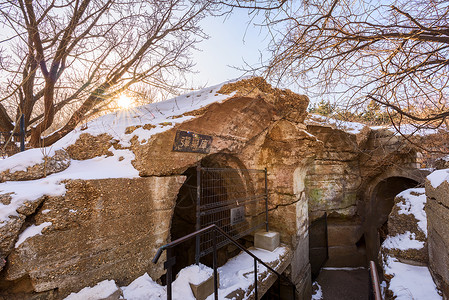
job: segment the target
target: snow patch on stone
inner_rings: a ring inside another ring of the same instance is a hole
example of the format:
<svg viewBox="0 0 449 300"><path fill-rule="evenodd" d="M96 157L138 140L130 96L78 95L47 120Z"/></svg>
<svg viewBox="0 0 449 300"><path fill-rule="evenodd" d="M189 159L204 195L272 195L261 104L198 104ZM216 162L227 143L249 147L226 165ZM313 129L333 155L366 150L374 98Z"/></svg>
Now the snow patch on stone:
<svg viewBox="0 0 449 300"><path fill-rule="evenodd" d="M323 299L323 295L322 288L317 281L313 283L313 289L314 289L311 300L319 300Z"/></svg>
<svg viewBox="0 0 449 300"><path fill-rule="evenodd" d="M47 227L52 225L52 223L50 222L45 222L39 225L32 225L25 229L19 236L18 240L15 245L15 248L19 247L27 239L37 235L42 235L42 230Z"/></svg>
<svg viewBox="0 0 449 300"><path fill-rule="evenodd" d="M449 182L449 169L443 169L441 170L437 170L428 175L427 178L431 184L433 188L437 188L439 186L445 181Z"/></svg>
<svg viewBox="0 0 449 300"><path fill-rule="evenodd" d="M136 279L129 285L121 288L123 292L124 299L131 300L136 300L159 299L166 299L166 287L163 287L152 280L150 276L146 273Z"/></svg>
<svg viewBox="0 0 449 300"><path fill-rule="evenodd" d="M254 259L249 255L245 253L240 253L239 255L231 259L224 265L218 269L220 281L219 291L219 299L224 299L229 293L240 289L246 292L242 299L247 299L255 292L249 293L249 289L254 283ZM177 278L172 282L173 294L173 299L178 300L195 300L189 283L199 283L205 280L211 276L213 271L211 268L200 264L199 266L193 265L183 269L178 274ZM127 286L121 287L124 299L131 300L166 299L166 287L158 284L146 273ZM249 251L266 263L271 263L281 259L279 258L286 254L287 249L284 247L279 247L272 252L261 249L252 248ZM96 299L103 298L97 296L96 287L106 281L103 281L93 288L85 288L76 294L72 293L66 300L91 299ZM260 276L267 269L258 263L258 275ZM112 286L116 286L113 280L107 288L112 290ZM213 294L206 299L211 300L215 298ZM81 297L76 297L81 293Z"/></svg>
<svg viewBox="0 0 449 300"><path fill-rule="evenodd" d="M94 300L103 299L108 297L118 290L118 288L114 280L103 280L93 287L87 287L83 289L77 293L72 293L63 300ZM152 299L151 297L146 299Z"/></svg>
<svg viewBox="0 0 449 300"><path fill-rule="evenodd" d="M402 197L406 203L403 203L402 201L396 204L400 209L398 212L400 214L404 214L408 215L412 214L418 221L418 226L421 231L427 236L427 219L426 214L424 208L426 201L425 188L415 188L409 189L404 191L397 195L397 197Z"/></svg>
<svg viewBox="0 0 449 300"><path fill-rule="evenodd" d="M396 249L400 250L417 249L421 249L424 247L424 243L425 242L416 240L416 236L415 233L410 233L412 232L408 231L403 234L399 234L395 236L387 236L387 237L381 246L387 249Z"/></svg>
<svg viewBox="0 0 449 300"><path fill-rule="evenodd" d="M11 202L5 205L0 203L0 227L4 226L8 220L10 216L18 216L17 209L27 201L34 201L45 195L48 196L61 196L65 194L66 190L63 180L76 179L81 179L85 180L109 178L135 178L139 177L139 172L132 166L131 161L136 158L132 151L126 149L122 150L117 150L112 147L109 149L114 155L109 157L103 156L81 161L72 160L71 165L65 170L61 172L52 174L42 179L26 181L12 181L0 183L0 194L11 193Z"/></svg>
<svg viewBox="0 0 449 300"><path fill-rule="evenodd" d="M308 121L316 122L319 123L323 125L328 125L335 126L335 128L339 129L351 134L359 134L362 130L364 128L368 126L366 125L361 123L355 122L344 121L316 114L309 114L308 118L310 119Z"/></svg>
<svg viewBox="0 0 449 300"><path fill-rule="evenodd" d="M392 276L389 284L389 288L394 294L396 300L407 300L411 299L418 300L441 300L442 298L439 294L435 284L427 267L410 265L402 263L393 257L387 256L384 266L385 274Z"/></svg>
<svg viewBox="0 0 449 300"><path fill-rule="evenodd" d="M10 157L0 160L0 173L9 169L9 172L12 173L19 171L26 171L28 167L38 164L43 163L45 157L50 157L55 155L55 147L49 147L45 148L40 148L30 149L26 151L18 153Z"/></svg>
<svg viewBox="0 0 449 300"><path fill-rule="evenodd" d="M190 116L183 116L183 114L202 108L213 103L221 102L233 96L216 93L223 85L234 81L230 81L215 86L196 91L164 101L146 105L105 115L84 124L83 128L78 127L50 147L37 149L31 149L14 155L5 159L0 160L0 172L10 169L10 172L25 171L29 167L44 162L45 156L53 156L56 150L66 148L75 142L82 133L88 133L94 136L105 133L109 134L114 139L118 140L123 147L128 147L132 138L136 136L141 143L147 142L149 138L155 134L163 132L194 117ZM11 193L11 203L6 205L0 203L0 227L4 226L11 216L18 216L17 209L27 201L34 201L43 196L63 196L66 191L65 186L62 181L70 179L81 179L85 180L111 178L135 178L139 176L139 172L134 168L131 162L135 159L133 152L126 149L116 149L112 147L108 150L114 154L108 157L103 156L81 161L72 160L70 166L64 171L50 175L42 179L26 181L15 181L0 183L0 194ZM130 134L126 134L126 128L132 126L139 127ZM148 129L144 129L141 124L150 124L155 127Z"/></svg>

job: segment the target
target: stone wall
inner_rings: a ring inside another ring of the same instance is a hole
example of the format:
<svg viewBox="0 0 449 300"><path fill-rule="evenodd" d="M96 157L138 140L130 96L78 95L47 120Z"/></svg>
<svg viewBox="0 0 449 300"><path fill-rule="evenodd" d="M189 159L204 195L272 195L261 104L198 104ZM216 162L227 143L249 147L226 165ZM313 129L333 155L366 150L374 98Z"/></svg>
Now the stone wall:
<svg viewBox="0 0 449 300"><path fill-rule="evenodd" d="M308 256L309 250L308 221L308 204L305 194L305 178L308 165L322 146L316 139L307 132L304 124L290 120L280 120L271 126L266 134L255 143L255 159L251 164L258 168L266 166L268 173L269 207L269 216L270 228L281 233L281 241L292 246L293 252L292 262L287 271L291 279L297 286L297 290L301 292L298 299L310 299L311 291L310 265ZM249 161L251 156L250 151L242 153L242 159Z"/></svg>
<svg viewBox="0 0 449 300"><path fill-rule="evenodd" d="M268 169L269 219L271 229L281 232L281 240L293 249L292 263L287 269L287 273L296 285L302 299L310 299L309 228L311 221L327 212L330 216L329 236L330 252L335 265L348 266L348 261L361 266L364 257L358 246L362 235L367 202L363 192L372 180L394 164L413 162L414 152L407 149L390 133L373 131L366 127L355 135L326 125L304 125L308 98L285 90L274 89L258 77L225 85L218 93L230 94L229 98L179 116L171 116L167 122L142 124L121 128L125 143L107 133L81 133L73 143L53 158L52 168L47 170L45 165L38 165L36 175L2 173L3 180L37 179L68 168L71 160L83 160L101 157L114 156L116 151L130 151L133 158L130 164L139 172L140 178L128 179L68 180L66 184L67 192L64 196L30 199L7 226L0 227L5 233L0 241L0 257L7 257L8 262L0 279L0 289L9 296L13 293L20 298L21 293L44 292L48 299L55 298L105 279L113 279L119 284L126 284L147 271L153 279L158 279L164 272L160 264L153 267L150 261L157 248L170 240L170 224L178 192L185 178L182 174L200 162L206 162L212 166L255 169ZM177 129L213 136L210 153L173 152L172 148ZM37 225L52 222L42 232L15 248L18 234L31 225ZM9 195L0 195L0 202L9 202ZM138 135L137 131L147 131L143 141ZM185 121L177 123L173 120L185 117ZM148 133L157 126L157 134Z"/></svg>
<svg viewBox="0 0 449 300"><path fill-rule="evenodd" d="M158 133L145 140L140 140L132 134L139 128L150 130L157 126L150 124L143 124L126 128L125 133L128 143L122 144L119 139L105 133L95 135L84 131L66 150L69 156L67 163L61 166L61 170L69 165L71 160L83 160L114 155L115 150L132 151L134 158L131 163L139 172L140 178L128 179L68 180L66 184L67 192L61 197L44 197L38 201L31 199L31 204L18 219L12 219L10 228L16 229L10 237L0 242L6 245L0 255L8 260L0 282L3 292L10 297L29 297L34 292L42 292L38 297L59 299L63 295L105 279L113 279L119 284L125 284L146 272L154 279L159 279L164 272L161 265L153 266L150 261L157 248L170 240L170 224L177 194L184 179L183 173L200 161L207 161L211 164L217 163L222 167L267 169L269 176L270 222L272 229L281 231L283 241L295 249L295 258L289 272L301 293L301 298L307 299L310 294L310 267L308 261L307 202L304 196L305 165L315 154L317 140L305 131L304 120L308 103L307 97L276 89L257 79L251 79L224 86L221 93L234 93L226 100L173 118L192 116L189 120L174 125L167 121L168 129ZM214 136L209 154L172 152L172 145L177 129ZM23 229L31 225L40 225L46 222L53 223L42 230L42 234L28 239L17 248L12 247ZM229 166L227 161L212 162L223 156L231 158L232 162ZM4 201L8 202L8 195L3 195Z"/></svg>
<svg viewBox="0 0 449 300"><path fill-rule="evenodd" d="M427 203L426 207L428 231L429 268L436 283L439 289L443 292L445 299L449 299L449 197L449 183L444 181L436 187L433 186L429 180L426 180L426 186Z"/></svg>
<svg viewBox="0 0 449 300"><path fill-rule="evenodd" d="M114 279L120 285L128 284L136 278L146 272L156 280L165 272L161 263L154 265L151 261L158 248L170 240L170 224L177 192L184 180L184 176L172 176L129 179L75 180L66 183L67 192L64 196L47 198L29 220L36 225L51 221L51 226L45 227L41 235L37 235L27 239L10 253L4 276L0 284L0 294L10 299L25 299L22 293L37 292L48 292L41 296L47 299L59 298L67 294L106 279Z"/></svg>
<svg viewBox="0 0 449 300"><path fill-rule="evenodd" d="M373 194L378 183L390 176L398 176L402 178L417 177L410 174L416 167L416 151L407 146L404 140L385 129L375 130L366 127L356 131L339 129L329 125L310 122L307 126L307 131L316 137L318 141L322 143L322 149L316 152L316 157L308 166L305 181L305 194L309 204L309 210L310 222L327 212L328 218L329 259L327 265L332 267L355 266L367 266L366 237L370 235L367 231L371 225L372 215L378 213L371 207L378 207L380 203L372 203ZM369 246L377 253L378 245L368 242ZM386 221L389 211L385 215L381 224ZM377 226L373 235L374 240L377 236ZM388 173L390 169L394 169L396 173ZM378 255L370 255L373 260Z"/></svg>

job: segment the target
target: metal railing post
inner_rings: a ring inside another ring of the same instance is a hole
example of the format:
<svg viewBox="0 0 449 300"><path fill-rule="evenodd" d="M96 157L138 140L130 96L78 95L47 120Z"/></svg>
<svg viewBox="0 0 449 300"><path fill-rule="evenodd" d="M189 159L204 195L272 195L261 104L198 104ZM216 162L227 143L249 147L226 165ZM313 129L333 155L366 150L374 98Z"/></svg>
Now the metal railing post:
<svg viewBox="0 0 449 300"><path fill-rule="evenodd" d="M172 257L172 248L167 248L166 251L167 259L165 263L164 264L164 268L168 271L166 272L167 288L167 300L172 300L172 281L173 279L172 268L176 261L175 257Z"/></svg>
<svg viewBox="0 0 449 300"><path fill-rule="evenodd" d="M382 296L377 272L377 268L375 263L374 261L370 261L369 269L370 284L371 288L370 289L370 299L378 300L382 300Z"/></svg>
<svg viewBox="0 0 449 300"><path fill-rule="evenodd" d="M216 231L214 230L212 231L213 247L213 269L214 275L213 273L214 279L214 299L217 300L218 300L218 281L217 262L217 254L216 235Z"/></svg>
<svg viewBox="0 0 449 300"><path fill-rule="evenodd" d="M267 168L264 169L265 181L265 205L266 219L265 224L266 222L266 229L267 233L269 231L268 214L268 187L267 172Z"/></svg>
<svg viewBox="0 0 449 300"><path fill-rule="evenodd" d="M197 191L196 212L196 231L200 230L201 224L200 215L201 195L201 162L199 161L197 165ZM195 257L195 261L196 265L199 265L200 253L200 236L199 234L196 238Z"/></svg>
<svg viewBox="0 0 449 300"><path fill-rule="evenodd" d="M257 300L258 298L257 281L258 281L257 270L257 261L254 257L254 279L255 277L254 281L255 295L255 299Z"/></svg>

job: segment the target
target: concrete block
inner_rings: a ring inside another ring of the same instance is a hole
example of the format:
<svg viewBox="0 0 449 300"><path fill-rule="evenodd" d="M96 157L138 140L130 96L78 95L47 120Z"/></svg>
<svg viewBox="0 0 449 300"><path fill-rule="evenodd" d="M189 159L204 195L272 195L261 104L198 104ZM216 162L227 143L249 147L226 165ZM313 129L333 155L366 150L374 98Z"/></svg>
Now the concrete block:
<svg viewBox="0 0 449 300"><path fill-rule="evenodd" d="M200 300L204 300L209 296L214 293L214 280L213 273L209 278L202 282L198 284L196 284L190 283L190 286L193 293L195 297L195 299ZM217 283L219 287L219 276L217 273Z"/></svg>
<svg viewBox="0 0 449 300"><path fill-rule="evenodd" d="M254 246L257 248L266 249L264 250L272 251L276 249L280 244L280 237L279 232L271 231L260 230L255 233L254 240Z"/></svg>

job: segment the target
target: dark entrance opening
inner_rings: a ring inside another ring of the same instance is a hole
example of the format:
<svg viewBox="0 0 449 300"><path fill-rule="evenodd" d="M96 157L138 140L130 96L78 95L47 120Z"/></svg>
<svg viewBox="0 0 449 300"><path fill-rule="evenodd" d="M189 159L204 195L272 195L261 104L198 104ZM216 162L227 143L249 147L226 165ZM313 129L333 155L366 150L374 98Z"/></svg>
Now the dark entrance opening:
<svg viewBox="0 0 449 300"><path fill-rule="evenodd" d="M178 193L171 226L171 241L175 240L193 232L197 230L197 186L198 188L197 166L188 168L183 174L187 177ZM213 168L205 174L201 173L201 205L210 205L215 209L212 213L206 214L201 213L201 228L205 227L210 224L215 224L225 230L230 226L230 209L222 206L215 207L215 204L226 203L230 197L229 187L218 168L215 172ZM196 263L196 257L197 241L193 238L173 248L174 254L176 258L176 263L173 269L175 275L183 268ZM227 261L229 255L227 247L221 247L218 244L218 265L221 266ZM212 247L212 233L207 233L201 236L200 245L201 249ZM212 253L206 253L201 256L199 262L208 266L212 267ZM205 160L201 164L210 165L209 161ZM226 170L234 170L230 168Z"/></svg>
<svg viewBox="0 0 449 300"><path fill-rule="evenodd" d="M311 267L312 281L313 281L317 278L319 274L321 269L329 258L328 245L327 219L326 212L323 216L313 221L309 227L309 259Z"/></svg>
<svg viewBox="0 0 449 300"><path fill-rule="evenodd" d="M201 161L201 166L194 166L187 169L183 174L187 178L179 190L173 215L170 232L172 241L185 236L199 229L215 224L225 231L228 235L237 240L246 247L252 246L252 237L247 236L256 230L267 227L267 170L259 170L245 169L236 158L224 154L208 156ZM213 237L212 232L206 232L196 238L177 246L173 249L176 260L176 265L173 270L175 274L185 267L199 262L208 266L212 266ZM240 252L224 235L217 234L215 244L218 250L218 266L223 265L227 260Z"/></svg>
<svg viewBox="0 0 449 300"><path fill-rule="evenodd" d="M388 229L387 225L388 217L393 207L395 196L401 192L407 189L416 187L419 183L417 181L403 177L390 177L379 182L374 189L371 198L370 208L366 217L365 230L365 240L367 248L367 252L368 260L378 261L377 259L381 243L383 242L388 234Z"/></svg>
<svg viewBox="0 0 449 300"><path fill-rule="evenodd" d="M187 177L184 183L178 193L170 230L172 241L182 237L195 231L196 219L196 196L197 184L196 167L190 167L182 174ZM191 239L182 244L179 245L173 249L174 253L173 254L176 258L176 263L173 268L173 274L177 274L181 269L195 263L195 240Z"/></svg>

